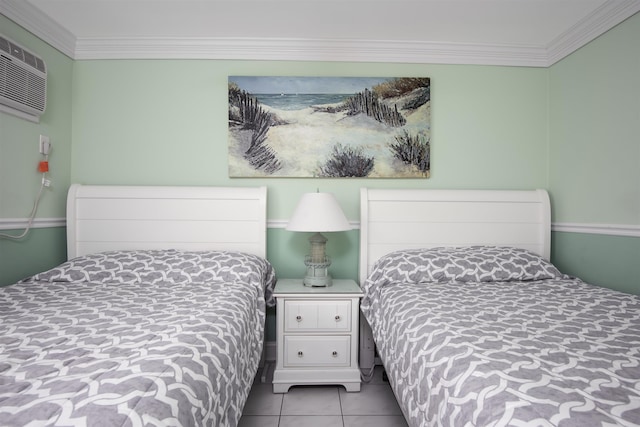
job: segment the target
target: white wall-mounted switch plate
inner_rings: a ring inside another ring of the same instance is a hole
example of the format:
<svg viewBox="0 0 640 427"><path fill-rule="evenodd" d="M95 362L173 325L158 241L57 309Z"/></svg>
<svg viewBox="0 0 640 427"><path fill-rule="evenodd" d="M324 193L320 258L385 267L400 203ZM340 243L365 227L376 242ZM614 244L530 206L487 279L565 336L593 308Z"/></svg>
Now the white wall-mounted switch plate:
<svg viewBox="0 0 640 427"><path fill-rule="evenodd" d="M50 146L50 139L49 137L44 135L40 135L39 140L39 150L40 154L46 155L49 154Z"/></svg>

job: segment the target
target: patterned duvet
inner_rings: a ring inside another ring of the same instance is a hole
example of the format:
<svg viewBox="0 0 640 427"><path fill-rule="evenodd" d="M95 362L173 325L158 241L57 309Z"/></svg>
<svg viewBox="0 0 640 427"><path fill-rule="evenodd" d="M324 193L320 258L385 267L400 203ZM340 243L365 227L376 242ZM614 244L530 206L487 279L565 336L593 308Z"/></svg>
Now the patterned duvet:
<svg viewBox="0 0 640 427"><path fill-rule="evenodd" d="M375 340L393 389L410 426L635 426L640 425L640 298L591 285L563 275L552 265L533 254L517 249L486 247L397 251L379 260L364 286L363 313L372 327Z"/></svg>
<svg viewBox="0 0 640 427"><path fill-rule="evenodd" d="M81 257L17 284L0 289L0 426L51 425L136 426L141 425L236 426L256 373L262 350L266 300L270 303L274 272L266 260L248 254L225 252L138 251L134 252L112 252Z"/></svg>

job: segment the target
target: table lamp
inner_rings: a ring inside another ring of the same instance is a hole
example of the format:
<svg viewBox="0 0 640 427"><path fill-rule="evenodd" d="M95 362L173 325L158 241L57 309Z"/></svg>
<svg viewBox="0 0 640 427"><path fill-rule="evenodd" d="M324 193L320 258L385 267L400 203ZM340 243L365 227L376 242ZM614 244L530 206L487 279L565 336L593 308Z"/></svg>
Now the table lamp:
<svg viewBox="0 0 640 427"><path fill-rule="evenodd" d="M346 231L351 229L350 225L333 194L317 192L303 194L286 228L288 231L307 232L315 233L309 239L311 247L309 255L305 256L305 263L307 271L302 283L306 286L322 287L331 286L331 277L328 273L328 268L331 263L325 251L327 239L320 233L327 232Z"/></svg>

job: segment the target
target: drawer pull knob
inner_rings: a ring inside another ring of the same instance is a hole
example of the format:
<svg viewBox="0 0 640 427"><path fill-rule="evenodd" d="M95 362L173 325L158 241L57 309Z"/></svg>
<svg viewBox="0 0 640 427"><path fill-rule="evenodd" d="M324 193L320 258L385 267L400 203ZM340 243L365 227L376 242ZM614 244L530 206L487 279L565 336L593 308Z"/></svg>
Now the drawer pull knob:
<svg viewBox="0 0 640 427"><path fill-rule="evenodd" d="M297 355L299 356L297 357L303 357L303 353L302 351L298 351Z"/></svg>
<svg viewBox="0 0 640 427"><path fill-rule="evenodd" d="M332 354L333 357L337 357L338 356L338 352L337 351L333 351Z"/></svg>
<svg viewBox="0 0 640 427"><path fill-rule="evenodd" d="M335 317L335 321L337 322L341 320L341 316L340 315L336 315Z"/></svg>
<svg viewBox="0 0 640 427"><path fill-rule="evenodd" d="M301 315L297 315L296 317L296 321L300 322L302 321L302 317Z"/></svg>

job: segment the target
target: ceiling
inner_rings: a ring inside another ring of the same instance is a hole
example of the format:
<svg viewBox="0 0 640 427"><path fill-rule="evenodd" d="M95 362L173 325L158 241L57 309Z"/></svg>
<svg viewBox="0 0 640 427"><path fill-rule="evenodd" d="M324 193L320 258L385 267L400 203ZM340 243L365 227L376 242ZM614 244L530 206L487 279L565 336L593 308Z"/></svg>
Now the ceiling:
<svg viewBox="0 0 640 427"><path fill-rule="evenodd" d="M132 58L191 58L350 61L546 66L551 65L639 11L640 0L308 0L0 0L0 9L4 15L75 59Z"/></svg>

